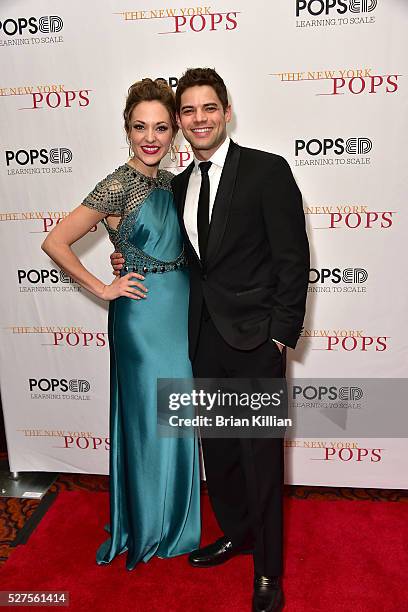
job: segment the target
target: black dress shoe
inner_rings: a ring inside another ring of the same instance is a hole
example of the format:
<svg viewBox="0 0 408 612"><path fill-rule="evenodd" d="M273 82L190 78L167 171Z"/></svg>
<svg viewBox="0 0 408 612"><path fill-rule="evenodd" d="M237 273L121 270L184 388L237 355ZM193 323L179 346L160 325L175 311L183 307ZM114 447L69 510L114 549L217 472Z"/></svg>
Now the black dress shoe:
<svg viewBox="0 0 408 612"><path fill-rule="evenodd" d="M240 554L252 554L252 548L243 546L239 547L234 546L232 542L227 537L222 537L214 543L210 545L192 552L189 556L189 563L194 567L211 567L222 564L234 557Z"/></svg>
<svg viewBox="0 0 408 612"><path fill-rule="evenodd" d="M254 581L254 591L252 605L252 612L280 612L283 608L284 604L284 600L280 577L272 576L263 576L256 574Z"/></svg>

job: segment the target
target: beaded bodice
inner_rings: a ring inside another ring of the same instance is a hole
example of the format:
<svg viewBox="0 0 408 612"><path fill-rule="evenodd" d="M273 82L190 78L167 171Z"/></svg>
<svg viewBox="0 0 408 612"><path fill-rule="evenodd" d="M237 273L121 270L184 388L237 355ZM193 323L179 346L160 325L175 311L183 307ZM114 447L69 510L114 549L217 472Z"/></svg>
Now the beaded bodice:
<svg viewBox="0 0 408 612"><path fill-rule="evenodd" d="M103 222L116 251L122 252L125 262L123 273L133 271L144 274L149 273L161 273L182 268L187 264L170 183L173 175L165 170L159 170L156 178L148 178L128 165L124 164L98 184L95 188L85 199L83 204L100 212L120 217L119 223L115 230L104 218Z"/></svg>

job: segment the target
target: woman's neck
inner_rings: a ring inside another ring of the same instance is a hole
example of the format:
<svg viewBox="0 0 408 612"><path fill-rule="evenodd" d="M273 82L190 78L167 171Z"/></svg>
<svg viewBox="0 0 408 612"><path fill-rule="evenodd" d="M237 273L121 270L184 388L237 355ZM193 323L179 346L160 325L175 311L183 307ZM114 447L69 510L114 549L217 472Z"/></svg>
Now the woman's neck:
<svg viewBox="0 0 408 612"><path fill-rule="evenodd" d="M150 178L154 178L157 176L159 165L149 166L146 165L141 162L134 157L129 160L128 164L129 164L139 172L144 175Z"/></svg>

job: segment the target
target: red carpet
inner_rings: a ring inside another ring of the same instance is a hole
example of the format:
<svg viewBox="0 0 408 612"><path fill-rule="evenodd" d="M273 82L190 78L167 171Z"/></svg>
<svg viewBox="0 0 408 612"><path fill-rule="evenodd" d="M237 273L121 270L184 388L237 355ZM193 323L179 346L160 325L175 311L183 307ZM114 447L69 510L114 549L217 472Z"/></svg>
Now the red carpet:
<svg viewBox="0 0 408 612"><path fill-rule="evenodd" d="M219 568L198 570L189 567L185 557L168 560L155 559L129 573L124 567L124 558L117 558L111 566L98 567L95 562L95 550L104 537L103 527L108 517L108 494L82 491L61 493L25 546L18 546L1 571L0 590L65 590L70 592L70 610L157 612L225 612L250 610L252 563L250 557L240 557ZM286 500L286 566L284 583L288 612L363 612L408 611L406 580L408 573L408 504L396 502L298 500L290 498ZM218 532L208 506L208 498L204 495L204 540L208 542L216 537Z"/></svg>

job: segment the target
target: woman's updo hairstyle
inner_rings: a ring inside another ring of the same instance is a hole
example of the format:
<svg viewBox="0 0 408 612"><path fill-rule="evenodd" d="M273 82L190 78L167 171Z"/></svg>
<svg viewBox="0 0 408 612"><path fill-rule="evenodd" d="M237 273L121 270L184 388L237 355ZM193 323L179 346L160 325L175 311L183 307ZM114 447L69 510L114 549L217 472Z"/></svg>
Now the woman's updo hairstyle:
<svg viewBox="0 0 408 612"><path fill-rule="evenodd" d="M176 116L175 97L173 91L164 79L151 80L149 77L135 83L129 88L123 115L126 134L129 134L130 128L130 117L135 107L142 102L149 101L157 101L163 104L169 113L173 134L177 132L178 128L176 120Z"/></svg>

